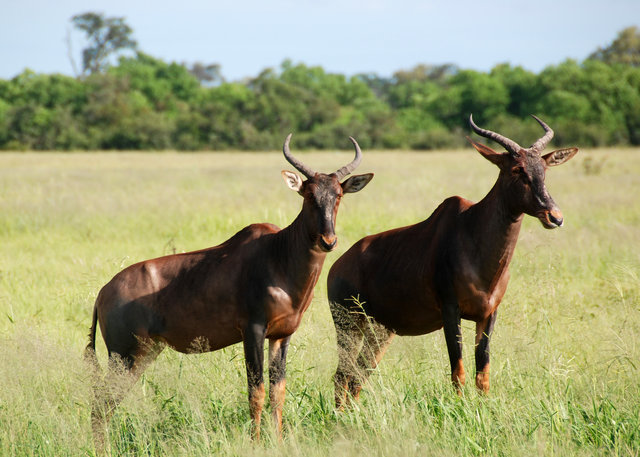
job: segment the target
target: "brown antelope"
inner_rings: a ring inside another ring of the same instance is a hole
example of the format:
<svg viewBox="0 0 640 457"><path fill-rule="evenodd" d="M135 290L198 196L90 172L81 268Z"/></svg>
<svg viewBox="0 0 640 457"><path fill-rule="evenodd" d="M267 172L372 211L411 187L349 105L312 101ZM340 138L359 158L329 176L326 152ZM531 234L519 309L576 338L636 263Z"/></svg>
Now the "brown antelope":
<svg viewBox="0 0 640 457"><path fill-rule="evenodd" d="M112 366L119 359L124 367L125 391L135 382L147 366L166 345L183 353L214 351L239 342L243 342L247 375L249 404L253 438L259 439L261 413L265 395L263 380L264 341L269 339L269 395L277 435L281 437L282 411L284 401L286 356L290 338L299 326L303 314L310 304L326 256L336 245L335 223L339 204L343 194L357 192L367 185L374 174L355 175L340 183L346 175L353 172L363 158L356 140L350 138L355 148L355 159L332 174L317 173L291 155L289 148L290 134L283 145L285 159L306 177L306 182L294 172L282 171L285 184L304 198L302 209L295 220L284 229L265 223L248 225L219 246L197 251L165 256L132 265L120 272L100 290L95 304L86 355L97 367L95 348L96 323L99 323ZM123 393L101 394L96 384L96 397L92 411L92 427L97 450L104 452L106 426Z"/></svg>
<svg viewBox="0 0 640 457"><path fill-rule="evenodd" d="M484 145L468 139L481 155L499 167L500 173L493 187L485 197L476 204L457 196L444 200L429 218L417 224L367 236L356 243L334 263L328 275L328 297L337 335L339 361L334 380L337 408L343 408L347 392L357 401L364 380L377 365L394 335L419 335L432 332L443 327L451 365L452 380L459 393L465 382L465 373L462 362L461 318L476 321L476 386L483 392L489 391L489 342L496 318L497 308L506 290L509 277L508 267L514 251L524 214L536 216L546 229L562 226L563 216L546 189L544 181L547 167L562 164L577 153L577 148L561 149L541 156L542 151L553 136L553 132L543 121L533 116L546 133L527 150L502 135L477 127L470 116L470 125L477 134L501 144L508 152L499 153Z"/></svg>

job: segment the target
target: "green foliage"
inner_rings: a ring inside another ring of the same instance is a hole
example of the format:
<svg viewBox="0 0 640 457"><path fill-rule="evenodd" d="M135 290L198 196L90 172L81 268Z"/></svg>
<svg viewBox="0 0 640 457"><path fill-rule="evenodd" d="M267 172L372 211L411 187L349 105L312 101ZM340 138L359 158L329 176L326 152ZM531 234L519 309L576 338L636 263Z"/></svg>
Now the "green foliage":
<svg viewBox="0 0 640 457"><path fill-rule="evenodd" d="M172 111L177 100L188 102L192 101L197 95L199 90L199 81L184 66L173 63L169 64L138 51L135 58L120 57L119 65L109 69L109 73L128 82L130 90L141 92L157 111Z"/></svg>
<svg viewBox="0 0 640 457"><path fill-rule="evenodd" d="M506 109L507 113L513 116L524 118L530 114L536 112L537 107L536 104L544 94L541 86L538 82L538 76L520 67L512 67L507 64L500 64L493 68L490 73L491 77L501 81L503 86L507 90L509 103Z"/></svg>
<svg viewBox="0 0 640 457"><path fill-rule="evenodd" d="M459 103L456 107L458 112L456 114L463 119L459 119L452 117L449 121L450 125L460 124L461 121L466 122L468 115L465 113L474 113L477 117L478 121L486 125L496 116L505 112L509 103L508 92L501 80L498 78L493 78L490 74L482 73L470 70L465 70L460 72L452 78L450 84L454 87L459 88Z"/></svg>
<svg viewBox="0 0 640 457"><path fill-rule="evenodd" d="M624 29L620 31L616 39L608 46L604 48L600 48L590 55L589 59L599 60L611 64L618 63L638 67L640 66L640 30L635 25Z"/></svg>
<svg viewBox="0 0 640 457"><path fill-rule="evenodd" d="M105 17L103 13L87 12L87 13L76 15L72 17L71 21L76 28L84 32L89 44L83 51L82 55L83 65L83 74L94 74L105 70L108 64L108 60L110 56L125 49L135 49L137 45L136 41L131 37L133 32L130 26L125 22L124 18L112 17Z"/></svg>
<svg viewBox="0 0 640 457"><path fill-rule="evenodd" d="M297 149L340 149L348 147L347 136L355 136L364 148L450 149L463 145L471 112L479 125L504 133L523 144L540 136L540 127L528 117L536 113L556 130L554 144L572 146L640 145L640 67L622 59L604 58L604 51L581 63L571 60L544 69L538 74L507 64L500 64L487 73L460 69L451 64L436 66L420 65L385 78L370 74L350 77L325 71L322 67L284 61L278 69L270 68L243 82L225 82L218 65L194 64L191 69L175 62L169 63L140 52L119 59L116 65L101 65L82 79L24 71L11 80L0 80L0 150L90 149L277 150L288 133L295 132ZM92 16L81 23L98 37L108 29L107 19ZM625 30L611 48L631 50L638 31Z"/></svg>

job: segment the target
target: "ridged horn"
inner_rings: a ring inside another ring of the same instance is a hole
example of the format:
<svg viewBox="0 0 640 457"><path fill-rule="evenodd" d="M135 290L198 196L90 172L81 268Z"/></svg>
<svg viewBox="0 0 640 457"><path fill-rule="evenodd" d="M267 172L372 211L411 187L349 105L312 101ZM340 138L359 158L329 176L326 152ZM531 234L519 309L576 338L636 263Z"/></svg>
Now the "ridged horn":
<svg viewBox="0 0 640 457"><path fill-rule="evenodd" d="M357 142L354 138L350 136L349 138L353 144L355 149L355 157L353 161L347 165L344 166L335 172L335 174L338 178L340 180L346 176L351 173L357 168L360 163L362 159L362 153L360 148Z"/></svg>
<svg viewBox="0 0 640 457"><path fill-rule="evenodd" d="M542 126L546 133L532 145L529 149L539 153L545 148L554 135L554 131L544 122L536 116L532 114L531 116Z"/></svg>
<svg viewBox="0 0 640 457"><path fill-rule="evenodd" d="M518 154L521 149L524 149L514 141L504 136L492 131L478 127L474 122L471 113L469 120L470 125L474 132L481 136L494 141L498 143L504 147L508 151L513 154Z"/></svg>
<svg viewBox="0 0 640 457"><path fill-rule="evenodd" d="M288 162L307 178L310 178L316 175L316 172L294 157L290 152L289 145L292 134L291 132L286 138L283 147L283 152L285 157Z"/></svg>

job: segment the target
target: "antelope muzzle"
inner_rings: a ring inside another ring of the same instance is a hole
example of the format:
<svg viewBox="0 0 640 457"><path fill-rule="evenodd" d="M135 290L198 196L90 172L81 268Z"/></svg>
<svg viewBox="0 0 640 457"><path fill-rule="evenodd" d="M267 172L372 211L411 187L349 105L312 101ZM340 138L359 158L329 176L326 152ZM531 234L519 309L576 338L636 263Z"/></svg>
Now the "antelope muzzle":
<svg viewBox="0 0 640 457"><path fill-rule="evenodd" d="M538 213L538 218L546 229L552 229L560 227L563 225L563 216L561 211L557 208L554 208L550 210L544 210Z"/></svg>
<svg viewBox="0 0 640 457"><path fill-rule="evenodd" d="M337 236L333 235L321 235L318 243L321 249L326 252L329 252L333 250L337 244Z"/></svg>

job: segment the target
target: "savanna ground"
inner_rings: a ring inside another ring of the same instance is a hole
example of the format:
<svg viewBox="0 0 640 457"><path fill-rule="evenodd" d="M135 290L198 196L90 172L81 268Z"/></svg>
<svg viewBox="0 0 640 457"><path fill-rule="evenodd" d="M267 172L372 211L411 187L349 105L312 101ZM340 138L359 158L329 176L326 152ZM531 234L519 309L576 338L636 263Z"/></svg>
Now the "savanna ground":
<svg viewBox="0 0 640 457"><path fill-rule="evenodd" d="M204 355L184 355L166 349L131 391L112 420L110 441L115 455L371 456L486 455L640 455L640 150L582 150L572 161L548 171L547 186L566 216L564 228L548 231L530 216L525 220L511 268L513 277L501 307L492 343L491 392L485 398L469 383L459 398L449 383L449 364L442 332L418 337L396 338L363 392L360 404L354 410L338 414L334 411L332 377L336 364L335 335L326 300L327 269L351 244L364 235L424 219L447 196L457 194L477 201L489 190L498 170L469 147L463 151L424 153L366 151L358 172L375 171L376 177L361 193L345 196L338 217L339 247L328 256L313 302L291 344L289 351L284 443L274 440L267 406L263 442L250 442L245 372L241 344ZM179 154L175 153L0 154L0 456L80 456L93 454L89 418L89 373L81 358L86 343L93 303L100 288L120 269L141 259L217 245L251 222L269 221L285 227L301 208L301 199L281 182L280 169L290 168L280 153ZM334 170L353 158L350 152L296 154L311 166L324 171ZM474 323L464 322L465 366L472 372ZM104 368L107 354L98 333L98 356Z"/></svg>

